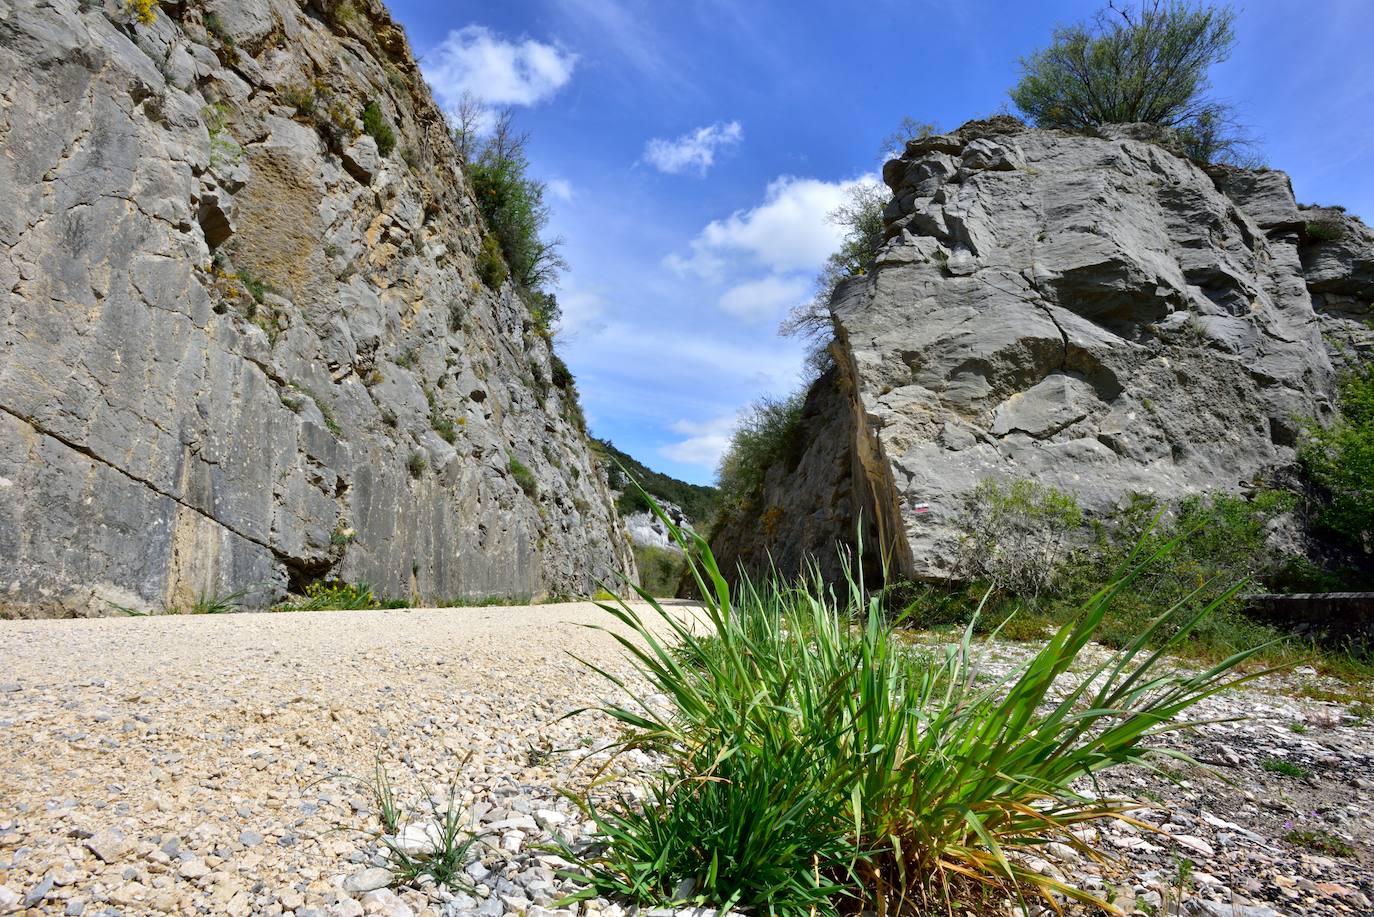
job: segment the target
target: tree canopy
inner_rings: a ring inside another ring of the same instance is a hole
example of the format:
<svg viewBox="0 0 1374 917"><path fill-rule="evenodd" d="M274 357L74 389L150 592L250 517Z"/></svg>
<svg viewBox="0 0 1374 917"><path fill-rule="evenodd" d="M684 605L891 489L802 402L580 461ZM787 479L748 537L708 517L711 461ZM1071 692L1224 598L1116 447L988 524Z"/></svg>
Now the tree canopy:
<svg viewBox="0 0 1374 917"><path fill-rule="evenodd" d="M1108 5L1090 21L1056 29L1050 46L1021 60L1022 78L1010 92L1013 103L1038 126L1084 131L1104 124L1142 122L1175 129L1188 155L1201 160L1235 158L1245 145L1229 105L1209 97L1209 69L1228 58L1235 42L1235 11L1227 5L1197 4L1183 0L1144 0L1131 6Z"/></svg>

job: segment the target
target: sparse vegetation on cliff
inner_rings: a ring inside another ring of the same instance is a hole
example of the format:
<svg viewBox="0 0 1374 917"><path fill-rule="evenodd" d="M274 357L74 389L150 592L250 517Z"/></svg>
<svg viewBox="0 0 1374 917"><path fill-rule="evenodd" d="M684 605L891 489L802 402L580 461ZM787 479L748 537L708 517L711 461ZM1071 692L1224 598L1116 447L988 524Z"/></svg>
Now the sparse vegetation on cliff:
<svg viewBox="0 0 1374 917"><path fill-rule="evenodd" d="M717 483L719 506L722 512L735 512L749 505L761 491L768 468L776 462L794 459L799 447L799 436L806 393L804 389L784 398L762 398L751 405L738 425L720 464Z"/></svg>
<svg viewBox="0 0 1374 917"><path fill-rule="evenodd" d="M1190 157L1203 162L1236 158L1248 144L1237 127L1231 106L1209 97L1208 69L1228 58L1235 41L1235 11L1228 5L1198 4L1184 0L1144 0L1123 6L1108 4L1091 21L1056 29L1050 46L1022 60L1022 80L1010 91L1012 102L1038 126L1082 131L1108 124L1143 122L1173 129Z"/></svg>

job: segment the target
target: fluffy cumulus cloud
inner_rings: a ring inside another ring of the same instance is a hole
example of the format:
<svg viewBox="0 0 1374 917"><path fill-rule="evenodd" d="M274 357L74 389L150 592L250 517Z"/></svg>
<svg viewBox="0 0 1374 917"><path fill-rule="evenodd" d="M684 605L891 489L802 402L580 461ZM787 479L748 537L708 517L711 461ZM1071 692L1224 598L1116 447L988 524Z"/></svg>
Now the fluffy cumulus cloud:
<svg viewBox="0 0 1374 917"><path fill-rule="evenodd" d="M702 127L671 140L656 138L649 140L644 151L643 160L666 174L676 174L688 171L695 171L702 176L713 165L718 152L741 142L743 137L742 127L738 120Z"/></svg>
<svg viewBox="0 0 1374 917"><path fill-rule="evenodd" d="M762 203L753 208L737 211L726 218L712 221L690 242L690 253L670 255L666 262L669 268L681 274L695 274L705 279L722 281L733 268L761 266L779 274L798 271L817 272L842 240L842 231L828 216L844 201L854 185L875 180L870 177L834 182L784 176L769 183Z"/></svg>
<svg viewBox="0 0 1374 917"><path fill-rule="evenodd" d="M559 178L553 178L546 182L547 191L555 199L565 202L570 202L574 199L575 193L573 186L568 180Z"/></svg>
<svg viewBox="0 0 1374 917"><path fill-rule="evenodd" d="M726 313L745 320L756 322L773 320L807 298L811 294L812 282L803 276L780 276L774 274L736 284L728 289L719 299L718 305Z"/></svg>
<svg viewBox="0 0 1374 917"><path fill-rule="evenodd" d="M738 422L738 416L733 414L701 422L681 420L672 424L672 431L683 435L682 440L658 448L659 453L668 459L713 470L719 465L720 459L730 442L732 434Z"/></svg>
<svg viewBox="0 0 1374 917"><path fill-rule="evenodd" d="M483 26L473 24L449 33L442 43L426 55L423 70L441 105L447 109L455 108L466 93L488 106L533 105L551 98L571 79L577 59L576 55L558 47L529 38L509 40Z"/></svg>

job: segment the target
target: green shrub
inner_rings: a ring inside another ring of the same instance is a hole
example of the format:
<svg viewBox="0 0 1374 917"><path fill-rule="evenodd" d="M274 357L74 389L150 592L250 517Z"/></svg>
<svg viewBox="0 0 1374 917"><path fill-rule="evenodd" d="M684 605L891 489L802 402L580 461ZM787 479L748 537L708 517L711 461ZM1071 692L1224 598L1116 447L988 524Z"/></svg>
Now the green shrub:
<svg viewBox="0 0 1374 917"><path fill-rule="evenodd" d="M544 292L566 265L557 251L562 240L545 241L541 236L551 214L544 200L545 185L528 176L528 162L524 153L524 137L512 137L508 124L504 140L498 131L468 165L468 173L478 205L488 229L496 238L514 281L526 292Z"/></svg>
<svg viewBox="0 0 1374 917"><path fill-rule="evenodd" d="M305 587L306 597L304 601L292 603L284 603L275 607L273 611L356 610L367 610L380 608L380 602L374 595L370 585L365 582L349 583L334 580L326 581L321 580L310 583Z"/></svg>
<svg viewBox="0 0 1374 917"><path fill-rule="evenodd" d="M803 390L781 399L764 398L754 403L741 420L721 461L718 472L717 491L722 508L738 510L750 505L761 493L767 469L777 462L793 462L800 458L801 451L802 417L807 393Z"/></svg>
<svg viewBox="0 0 1374 917"><path fill-rule="evenodd" d="M732 592L704 540L670 529L693 558L691 573L706 600L696 627L637 590L652 609L643 616L625 602L601 606L635 639L617 637L651 692L668 698L664 710L641 699L600 708L623 727L615 752L640 749L659 754L668 763L642 802L579 800L596 829L592 847L561 847L587 886L578 896L614 895L644 906L728 907L784 917L859 912L983 913L1028 898L1056 907L1055 894L1111 910L1091 893L1033 871L1012 854L1056 841L1096 860L1082 827L1125 813L1132 803L1096 796L1086 776L1152 759L1151 736L1182 727L1176 719L1198 701L1249 678L1231 674L1253 651L1245 652L1201 674L1170 674L1146 648L1151 630L1101 664L1075 667L1116 597L1140 568L1100 590L1023 666L991 682L977 682L971 631L956 645L916 654L903 645L853 576L835 593L815 575L794 585L745 583Z"/></svg>
<svg viewBox="0 0 1374 917"><path fill-rule="evenodd" d="M1171 0L1142 0L1133 6L1104 8L1089 22L1056 29L1051 46L1021 60L1022 78L1009 93L1014 104L1040 127L1087 131L1102 125L1141 122L1174 129L1191 157L1205 161L1234 155L1247 144L1235 127L1231 107L1207 97L1209 68L1227 59L1235 41L1235 13L1230 7Z"/></svg>
<svg viewBox="0 0 1374 917"><path fill-rule="evenodd" d="M407 460L407 468L412 479L419 479L427 467L428 463L424 455L418 451L412 451Z"/></svg>
<svg viewBox="0 0 1374 917"><path fill-rule="evenodd" d="M673 597L677 595L678 588L686 571L686 560L681 551L636 543L631 545L640 577L640 587L655 597Z"/></svg>
<svg viewBox="0 0 1374 917"><path fill-rule="evenodd" d="M1344 236L1344 228L1339 222L1331 221L1309 221L1304 224L1304 234L1309 242L1333 242L1341 240Z"/></svg>
<svg viewBox="0 0 1374 917"><path fill-rule="evenodd" d="M1066 558L1083 520L1082 511L1073 497L1054 488L1023 479L1003 483L989 479L979 483L966 500L958 567L962 578L988 582L992 587L1024 596L1035 596L1052 584Z"/></svg>
<svg viewBox="0 0 1374 917"><path fill-rule="evenodd" d="M425 387L424 391L429 409L429 420L431 427L442 439L451 444L455 443L457 438L457 431L454 422L444 414L432 389Z"/></svg>
<svg viewBox="0 0 1374 917"><path fill-rule="evenodd" d="M1367 555L1374 547L1374 361L1364 361L1342 374L1338 386L1340 415L1333 424L1325 427L1315 423L1309 425L1306 438L1299 454L1305 474L1320 489L1317 522Z"/></svg>
<svg viewBox="0 0 1374 917"><path fill-rule="evenodd" d="M499 240L491 232L483 236L481 246L476 261L476 266L479 277L488 288L494 290L498 289L509 278L509 271L502 256Z"/></svg>
<svg viewBox="0 0 1374 917"><path fill-rule="evenodd" d="M533 499L537 494L538 488L536 480L532 472L513 454L508 454L508 470L522 491L529 497Z"/></svg>
<svg viewBox="0 0 1374 917"><path fill-rule="evenodd" d="M1282 837L1285 842L1308 849L1325 856L1350 857L1355 856L1355 849L1346 841L1324 829L1301 829L1295 828L1286 832Z"/></svg>
<svg viewBox="0 0 1374 917"><path fill-rule="evenodd" d="M376 100L367 103L363 110L361 118L364 131L374 139L379 153L384 157L390 154L395 147L396 141L394 130L386 120Z"/></svg>

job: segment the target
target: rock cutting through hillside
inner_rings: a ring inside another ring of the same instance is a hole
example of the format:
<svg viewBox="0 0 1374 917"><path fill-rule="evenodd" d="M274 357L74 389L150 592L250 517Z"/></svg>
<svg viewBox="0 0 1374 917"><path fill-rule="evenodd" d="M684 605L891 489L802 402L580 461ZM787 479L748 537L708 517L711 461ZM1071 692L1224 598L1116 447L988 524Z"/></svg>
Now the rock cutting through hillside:
<svg viewBox="0 0 1374 917"><path fill-rule="evenodd" d="M605 717L563 715L610 695L612 689L569 654L627 672L613 640L582 625L608 623L609 617L588 603L528 607L5 622L0 636L0 913L67 914L478 915L573 913L617 917L628 909L600 899L571 909L554 907L574 885L557 874L563 862L543 848L555 835L578 841L587 826L560 790L584 788L604 756L595 751L615 733ZM1136 814L1157 832L1115 822L1101 826L1099 841L1122 862L1104 870L1053 846L1038 865L1108 895L1127 912L1164 913L1182 897L1184 913L1214 915L1369 914L1374 894L1374 724L1360 705L1308 699L1330 686L1311 673L1261 678L1251 688L1204 704L1206 718L1250 717L1206 726L1177 744L1217 771L1217 778L1181 764L1169 776L1136 770L1113 774L1104 786L1153 806ZM430 817L425 797L453 798L483 836L466 868L470 891L391 888L368 785L378 760L386 767L416 836ZM632 790L654 762L641 756L620 762L617 782L600 791ZM997 672L1030 652L1026 645L1000 644L987 649L985 668Z"/></svg>

